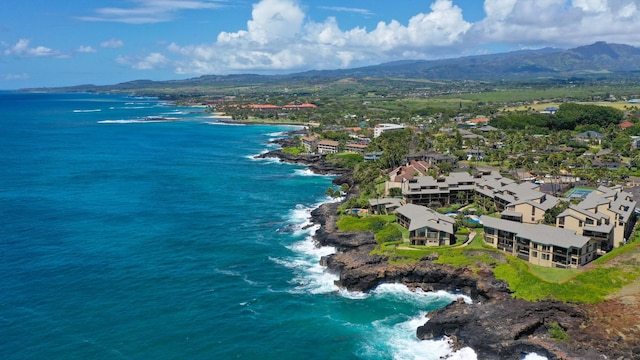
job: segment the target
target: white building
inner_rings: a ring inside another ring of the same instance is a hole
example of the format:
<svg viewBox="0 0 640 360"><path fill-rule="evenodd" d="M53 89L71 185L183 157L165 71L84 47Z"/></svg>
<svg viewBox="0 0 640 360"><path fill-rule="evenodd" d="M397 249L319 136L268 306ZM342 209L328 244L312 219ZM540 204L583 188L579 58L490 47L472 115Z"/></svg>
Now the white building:
<svg viewBox="0 0 640 360"><path fill-rule="evenodd" d="M406 125L388 124L379 124L374 127L374 138L378 137L384 132L396 130L401 130L406 129Z"/></svg>

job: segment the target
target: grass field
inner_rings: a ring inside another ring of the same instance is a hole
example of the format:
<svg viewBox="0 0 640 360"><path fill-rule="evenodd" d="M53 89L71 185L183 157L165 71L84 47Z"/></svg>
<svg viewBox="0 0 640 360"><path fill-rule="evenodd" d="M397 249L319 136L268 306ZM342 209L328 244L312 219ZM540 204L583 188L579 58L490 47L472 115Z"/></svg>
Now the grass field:
<svg viewBox="0 0 640 360"><path fill-rule="evenodd" d="M588 105L608 106L615 108L619 110L626 110L630 109L634 107L640 109L640 104L633 104L623 101L618 102L579 102L579 104ZM505 110L510 111L523 111L528 110L541 111L548 107L559 107L562 103L540 103L528 105L524 105L511 107L506 107Z"/></svg>

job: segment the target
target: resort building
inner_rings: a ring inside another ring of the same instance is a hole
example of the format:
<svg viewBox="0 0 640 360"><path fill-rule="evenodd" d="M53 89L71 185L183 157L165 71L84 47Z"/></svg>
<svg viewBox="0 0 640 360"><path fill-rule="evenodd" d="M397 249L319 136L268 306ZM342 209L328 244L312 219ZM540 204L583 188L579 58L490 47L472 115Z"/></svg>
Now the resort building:
<svg viewBox="0 0 640 360"><path fill-rule="evenodd" d="M391 124L379 124L374 127L374 138L375 138L379 137L382 133L390 131L407 129L405 128L407 127L403 125Z"/></svg>
<svg viewBox="0 0 640 360"><path fill-rule="evenodd" d="M502 212L502 216L510 220L526 223L537 223L542 221L546 212L558 204L560 199L539 191L539 184L528 182L517 184L514 180L506 178L495 172L487 172L473 176L466 172L453 172L448 175L435 178L428 176L416 176L404 179L401 185L403 197L409 203L431 207L448 206L452 204L467 204L473 202L475 196L479 196L479 201L486 207L494 206L498 211Z"/></svg>
<svg viewBox="0 0 640 360"><path fill-rule="evenodd" d="M585 199L576 205L572 205L556 217L556 227L573 230L578 234L596 239L600 250L609 251L625 243L632 234L637 218L635 211L637 203L633 198L632 194L624 191L620 185L609 188L601 186L596 190L588 194Z"/></svg>
<svg viewBox="0 0 640 360"><path fill-rule="evenodd" d="M488 244L501 251L539 266L562 268L577 268L590 262L597 257L598 244L596 240L586 236L579 235L574 231L541 224L533 225L485 216L481 216L480 220L484 226L484 241Z"/></svg>
<svg viewBox="0 0 640 360"><path fill-rule="evenodd" d="M383 152L379 151L381 152L373 152L365 153L364 157L364 161L376 161L380 159L382 157L383 153Z"/></svg>
<svg viewBox="0 0 640 360"><path fill-rule="evenodd" d="M476 184L479 178L473 176L466 172L454 172L446 176L437 177L437 179L430 176L418 176L402 183L402 193L404 198L407 203L431 207L437 207L460 203L465 204L470 203L475 192Z"/></svg>
<svg viewBox="0 0 640 360"><path fill-rule="evenodd" d="M560 199L540 191L540 185L530 182L523 182L518 184L513 180L504 177L499 176L485 176L482 181L477 183L476 193L485 205L490 204L494 206L497 210L501 212L502 218L514 221L533 224L541 222L544 218L545 213L560 203Z"/></svg>
<svg viewBox="0 0 640 360"><path fill-rule="evenodd" d="M406 156L407 162L416 161L424 161L431 165L435 165L439 163L448 163L456 166L458 159L454 156L447 155L432 151L421 151L419 152L412 153Z"/></svg>
<svg viewBox="0 0 640 360"><path fill-rule="evenodd" d="M320 154L333 154L338 153L340 144L338 141L326 140L322 140L317 143L317 152Z"/></svg>
<svg viewBox="0 0 640 360"><path fill-rule="evenodd" d="M301 142L306 152L310 153L314 151L317 143L318 141L318 137L314 135L310 136L305 136L301 138Z"/></svg>
<svg viewBox="0 0 640 360"><path fill-rule="evenodd" d="M397 222L402 226L409 230L409 237L411 245L442 246L455 244L456 240L455 235L455 220L450 217L440 214L426 207L412 204L407 204L396 209Z"/></svg>
<svg viewBox="0 0 640 360"><path fill-rule="evenodd" d="M345 144L345 151L353 153L364 154L367 148L367 145L355 143L349 143Z"/></svg>
<svg viewBox="0 0 640 360"><path fill-rule="evenodd" d="M390 214L403 205L401 199L393 198L383 198L381 199L370 199L369 201L370 209L371 213L376 214Z"/></svg>

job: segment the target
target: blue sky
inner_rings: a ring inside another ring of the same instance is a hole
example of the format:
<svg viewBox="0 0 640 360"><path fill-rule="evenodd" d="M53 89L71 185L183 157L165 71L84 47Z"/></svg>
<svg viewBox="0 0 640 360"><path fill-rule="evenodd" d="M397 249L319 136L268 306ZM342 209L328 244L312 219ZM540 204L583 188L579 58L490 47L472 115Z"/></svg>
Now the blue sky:
<svg viewBox="0 0 640 360"><path fill-rule="evenodd" d="M139 79L163 80L188 78L208 74L256 73L263 74L289 73L313 69L349 68L403 59L436 59L552 46L566 48L603 41L640 46L640 0L308 0L113 0L91 1L12 0L0 2L0 89L59 86L83 84L110 84Z"/></svg>

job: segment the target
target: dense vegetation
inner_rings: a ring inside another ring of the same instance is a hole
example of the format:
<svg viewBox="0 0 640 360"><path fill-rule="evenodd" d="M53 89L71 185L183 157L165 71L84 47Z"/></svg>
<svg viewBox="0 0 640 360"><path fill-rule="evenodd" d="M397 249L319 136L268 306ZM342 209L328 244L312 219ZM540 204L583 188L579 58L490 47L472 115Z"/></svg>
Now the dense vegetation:
<svg viewBox="0 0 640 360"><path fill-rule="evenodd" d="M546 114L531 112L526 112L506 113L496 117L491 120L490 125L503 129L518 129L522 130L530 128L535 128L553 131L570 130L574 130L579 126L588 129L594 130L606 127L612 125L616 125L623 121L625 112L611 107L594 105L571 103L564 103L559 106L559 110L554 114Z"/></svg>

